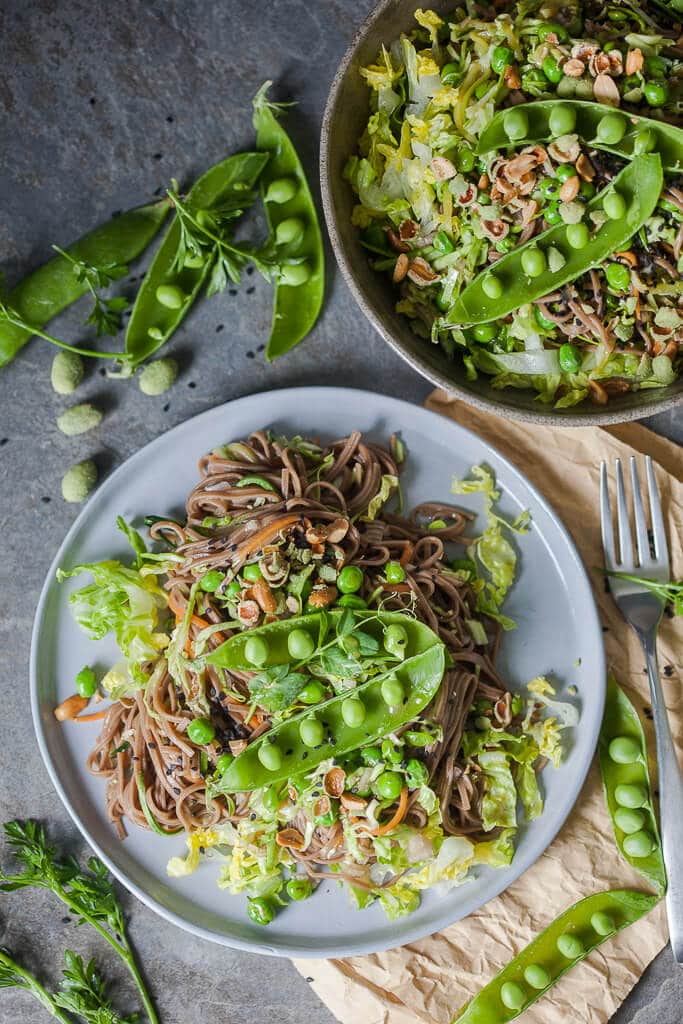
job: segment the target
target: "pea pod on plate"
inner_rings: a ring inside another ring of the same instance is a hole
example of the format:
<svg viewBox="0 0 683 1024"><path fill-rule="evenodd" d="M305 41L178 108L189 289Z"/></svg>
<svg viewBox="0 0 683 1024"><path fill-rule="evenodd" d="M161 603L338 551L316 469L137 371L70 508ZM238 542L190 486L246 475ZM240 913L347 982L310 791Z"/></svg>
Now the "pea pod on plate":
<svg viewBox="0 0 683 1024"><path fill-rule="evenodd" d="M85 235L65 250L72 258L101 269L127 265L141 254L157 233L170 209L169 201L161 200L122 213ZM87 281L78 279L72 263L60 253L20 282L8 295L7 303L25 320L39 329L88 291ZM0 323L0 368L8 363L32 335L30 331L8 322Z"/></svg>
<svg viewBox="0 0 683 1024"><path fill-rule="evenodd" d="M209 247L203 259L188 252L182 265L177 267L177 258L181 241L181 225L176 215L144 278L136 299L126 333L126 352L134 366L146 359L165 343L184 318L201 289L214 262L216 252ZM267 154L246 152L234 155L215 165L197 180L187 195L185 203L189 212L195 215L245 194L254 187L268 160Z"/></svg>
<svg viewBox="0 0 683 1024"><path fill-rule="evenodd" d="M608 679L606 703L599 743L599 757L605 795L618 847L625 859L662 894L666 887L666 876L652 799L644 734L637 712L624 692L610 675Z"/></svg>
<svg viewBox="0 0 683 1024"><path fill-rule="evenodd" d="M560 136L574 133L594 148L612 153L625 159L652 152L659 154L664 172L679 173L683 170L683 129L665 122L608 108L601 104L587 101L554 100L528 103L499 111L492 119L479 137L476 152L480 155L512 145L519 147L540 142L549 142Z"/></svg>
<svg viewBox="0 0 683 1024"><path fill-rule="evenodd" d="M324 252L317 212L303 168L293 144L278 120L277 106L266 101L266 93L272 83L266 81L254 99L254 124L257 134L257 147L271 156L261 180L262 195L279 265L275 288L273 316L270 336L266 348L267 359L272 360L293 348L313 327L321 309L324 291Z"/></svg>
<svg viewBox="0 0 683 1024"><path fill-rule="evenodd" d="M652 213L660 196L663 180L661 161L658 155L650 154L637 157L622 170L608 186L587 203L583 220L579 223L560 224L547 230L499 259L492 267L483 271L466 287L449 312L448 322L455 325L479 324L503 317L525 304L540 298L598 265L614 252L623 249ZM601 212L605 219L591 232L588 226L590 212Z"/></svg>
<svg viewBox="0 0 683 1024"><path fill-rule="evenodd" d="M660 897L631 890L612 890L593 894L579 901L558 917L495 976L452 1021L458 1024L502 1024L515 1018L539 998L569 970L605 941L639 919L657 904Z"/></svg>

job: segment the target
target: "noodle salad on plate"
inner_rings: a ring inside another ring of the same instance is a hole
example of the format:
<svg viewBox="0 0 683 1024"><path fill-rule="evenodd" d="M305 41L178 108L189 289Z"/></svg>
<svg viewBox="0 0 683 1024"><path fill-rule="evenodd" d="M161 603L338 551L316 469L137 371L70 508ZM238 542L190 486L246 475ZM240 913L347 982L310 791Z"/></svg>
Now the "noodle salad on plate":
<svg viewBox="0 0 683 1024"><path fill-rule="evenodd" d="M183 520L147 515L151 547L138 531L119 518L135 554L131 565L111 560L63 568L59 579L90 574L93 582L70 594L75 621L95 640L114 634L122 656L97 683L91 668L78 674L78 692L55 710L58 719L102 719L87 767L105 783L106 812L123 840L131 825L165 836L169 847L168 874L177 878L195 872L204 858L220 858L219 886L247 896L251 921L265 925L290 901L308 898L323 878L342 883L360 909L378 900L390 919L412 912L427 887L462 883L479 864L502 868L511 862L518 827L543 813L541 770L563 760L562 732L579 721L574 705L556 699L552 684L541 676L519 689L495 667L502 634L515 625L501 610L516 570L515 536L530 527L526 514L509 523L496 512L496 483L487 468L475 466L467 480L453 480L453 494L482 494L487 525L474 535L471 511L430 500L403 511L399 477L407 454L398 435L385 448L354 432L325 446L299 436L287 439L264 430L216 448L199 461L200 480L188 496ZM106 710L80 715L90 700L110 699Z"/></svg>

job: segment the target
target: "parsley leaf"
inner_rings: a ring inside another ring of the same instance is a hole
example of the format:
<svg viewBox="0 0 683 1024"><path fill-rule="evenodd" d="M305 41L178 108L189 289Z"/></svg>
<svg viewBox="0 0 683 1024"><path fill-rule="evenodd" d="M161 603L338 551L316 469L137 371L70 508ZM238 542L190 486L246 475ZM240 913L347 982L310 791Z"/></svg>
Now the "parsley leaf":
<svg viewBox="0 0 683 1024"><path fill-rule="evenodd" d="M272 667L257 674L249 680L248 687L252 700L267 711L272 713L284 710L293 704L298 695L309 680L308 676L303 673L290 671L290 666L285 664Z"/></svg>

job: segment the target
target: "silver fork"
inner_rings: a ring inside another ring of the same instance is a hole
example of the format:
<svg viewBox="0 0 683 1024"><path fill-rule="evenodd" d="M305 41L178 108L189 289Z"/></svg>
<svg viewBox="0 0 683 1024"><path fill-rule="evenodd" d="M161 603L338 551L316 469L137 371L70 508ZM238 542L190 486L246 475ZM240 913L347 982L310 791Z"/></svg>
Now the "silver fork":
<svg viewBox="0 0 683 1024"><path fill-rule="evenodd" d="M672 949L675 961L683 964L683 780L672 738L657 665L656 638L665 603L655 594L634 582L610 576L608 580L612 595L623 616L640 640L646 657L656 738L662 847L668 882L666 905ZM616 460L617 527L619 559L616 551L606 463L601 463L601 520L605 565L608 570L638 575L657 582L668 582L670 578L668 548L660 500L650 456L645 458L653 547L652 552L635 457L630 460L637 561L634 557L633 544L621 459Z"/></svg>

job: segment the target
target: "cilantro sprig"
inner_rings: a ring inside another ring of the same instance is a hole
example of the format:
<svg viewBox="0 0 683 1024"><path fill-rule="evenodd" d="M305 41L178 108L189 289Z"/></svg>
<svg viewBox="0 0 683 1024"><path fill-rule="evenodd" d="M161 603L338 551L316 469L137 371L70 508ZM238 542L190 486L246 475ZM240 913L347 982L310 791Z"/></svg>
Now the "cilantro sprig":
<svg viewBox="0 0 683 1024"><path fill-rule="evenodd" d="M675 615L683 615L683 581L669 581L665 583L660 583L650 579L636 575L615 571L603 570L607 576L626 580L638 584L657 596L663 601L665 605L670 605Z"/></svg>
<svg viewBox="0 0 683 1024"><path fill-rule="evenodd" d="M101 267L97 267L75 257L57 245L52 245L53 249L71 264L78 282L86 285L93 299L93 308L85 321L85 325L94 324L98 338L104 335L116 335L121 328L121 315L129 304L127 299L121 296L105 299L99 294L99 290L104 289L127 273L128 269L127 265L114 263Z"/></svg>

